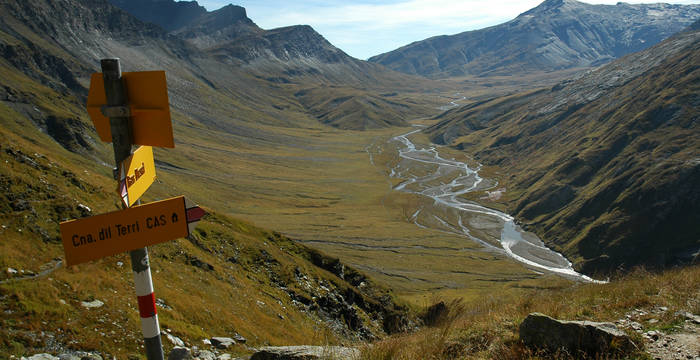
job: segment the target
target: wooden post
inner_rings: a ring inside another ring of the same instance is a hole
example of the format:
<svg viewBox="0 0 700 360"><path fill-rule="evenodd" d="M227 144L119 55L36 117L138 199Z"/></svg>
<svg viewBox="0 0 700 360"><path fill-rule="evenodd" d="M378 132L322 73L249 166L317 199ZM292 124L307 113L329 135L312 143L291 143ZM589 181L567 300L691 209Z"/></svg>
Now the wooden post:
<svg viewBox="0 0 700 360"><path fill-rule="evenodd" d="M128 114L128 101L126 89L122 79L119 58L102 59L101 62L107 105L113 111L103 111L109 114L111 132L116 168L119 169L123 161L131 155L132 140L130 120ZM147 360L163 360L164 358L157 315L148 255L146 248L141 248L130 252L132 267L134 274L135 287L142 325L142 330L145 342ZM115 172L115 179L119 173ZM123 116L112 116L119 114Z"/></svg>

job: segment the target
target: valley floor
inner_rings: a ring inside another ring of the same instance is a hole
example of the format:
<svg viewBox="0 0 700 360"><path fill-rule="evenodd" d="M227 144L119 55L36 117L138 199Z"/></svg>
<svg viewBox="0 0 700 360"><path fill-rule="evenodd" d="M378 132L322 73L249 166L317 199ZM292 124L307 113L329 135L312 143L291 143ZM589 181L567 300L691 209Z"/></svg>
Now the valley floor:
<svg viewBox="0 0 700 360"><path fill-rule="evenodd" d="M215 180L212 191L221 186L220 195L206 199L213 205L264 227L277 230L299 241L333 255L387 284L409 302L423 307L436 296L476 298L493 292L516 290L525 287L547 288L560 286L570 281L529 269L500 253L492 251L461 235L417 226L410 217L427 201L424 197L393 190L402 180L390 177L392 168L399 160L397 148L388 144L391 138L408 130L401 128L360 132L328 130L311 137L305 148L294 147L289 151L265 154L264 164L248 168L245 161L229 161L238 164L233 179L213 172L207 175ZM472 161L462 152L447 148L440 148L446 155L467 162ZM172 176L182 177L178 170L172 170ZM186 181L178 187L191 189ZM489 206L503 207L502 203L490 203ZM224 191L228 187L234 191Z"/></svg>

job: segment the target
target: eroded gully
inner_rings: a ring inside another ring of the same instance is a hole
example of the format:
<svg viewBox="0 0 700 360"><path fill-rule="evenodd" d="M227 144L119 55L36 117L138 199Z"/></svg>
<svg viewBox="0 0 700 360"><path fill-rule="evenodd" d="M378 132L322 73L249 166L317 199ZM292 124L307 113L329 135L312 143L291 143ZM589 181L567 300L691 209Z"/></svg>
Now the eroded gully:
<svg viewBox="0 0 700 360"><path fill-rule="evenodd" d="M398 151L398 162L390 171L390 176L404 180L393 188L395 190L419 195L433 201L423 201L410 218L417 226L441 231L465 237L480 244L484 250L503 254L536 271L553 273L571 279L589 282L600 282L575 271L571 263L562 255L546 247L538 237L520 228L514 221L513 217L500 211L483 206L462 196L471 192L488 190L496 187L497 183L479 176L480 166L474 169L467 164L456 160L443 158L435 146L420 149L408 138L422 130L417 129L410 132L391 138L386 145L392 150Z"/></svg>

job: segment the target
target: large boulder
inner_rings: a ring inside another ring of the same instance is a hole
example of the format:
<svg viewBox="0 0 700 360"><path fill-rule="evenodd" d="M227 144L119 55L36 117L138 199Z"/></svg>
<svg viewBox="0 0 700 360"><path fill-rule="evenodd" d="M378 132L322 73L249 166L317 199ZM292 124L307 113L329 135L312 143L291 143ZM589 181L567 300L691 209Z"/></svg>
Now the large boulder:
<svg viewBox="0 0 700 360"><path fill-rule="evenodd" d="M323 359L346 360L353 360L359 358L359 350L353 348L349 348L337 346L284 346L282 347L265 347L258 349L256 353L252 355L251 360L312 360Z"/></svg>
<svg viewBox="0 0 700 360"><path fill-rule="evenodd" d="M564 349L573 355L584 353L589 355L617 353L624 354L634 351L636 347L629 337L612 323L607 323L584 321L571 321L557 320L541 313L531 313L520 325L520 338L526 345L540 349L547 349L553 351Z"/></svg>
<svg viewBox="0 0 700 360"><path fill-rule="evenodd" d="M183 347L175 346L171 351L169 355L168 356L168 360L190 360L194 359L191 350L185 347Z"/></svg>

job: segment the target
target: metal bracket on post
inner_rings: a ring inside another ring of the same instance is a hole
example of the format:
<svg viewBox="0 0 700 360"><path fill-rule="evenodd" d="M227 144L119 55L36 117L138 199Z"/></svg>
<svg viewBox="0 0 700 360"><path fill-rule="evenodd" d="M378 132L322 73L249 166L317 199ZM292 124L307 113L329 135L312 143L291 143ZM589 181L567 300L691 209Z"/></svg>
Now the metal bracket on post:
<svg viewBox="0 0 700 360"><path fill-rule="evenodd" d="M122 79L119 59L113 58L111 59L102 59L101 64L107 105L101 108L102 113L110 119L110 127L116 166L118 170L123 161L131 155L132 138L130 121L129 117L131 113L128 104L126 88ZM161 338L156 310L150 269L148 261L147 248L142 248L130 252L137 296L146 350L147 360L164 360Z"/></svg>
<svg viewBox="0 0 700 360"><path fill-rule="evenodd" d="M106 117L112 118L113 117L127 117L131 116L131 109L127 106L108 106L106 105L101 107L101 113Z"/></svg>

